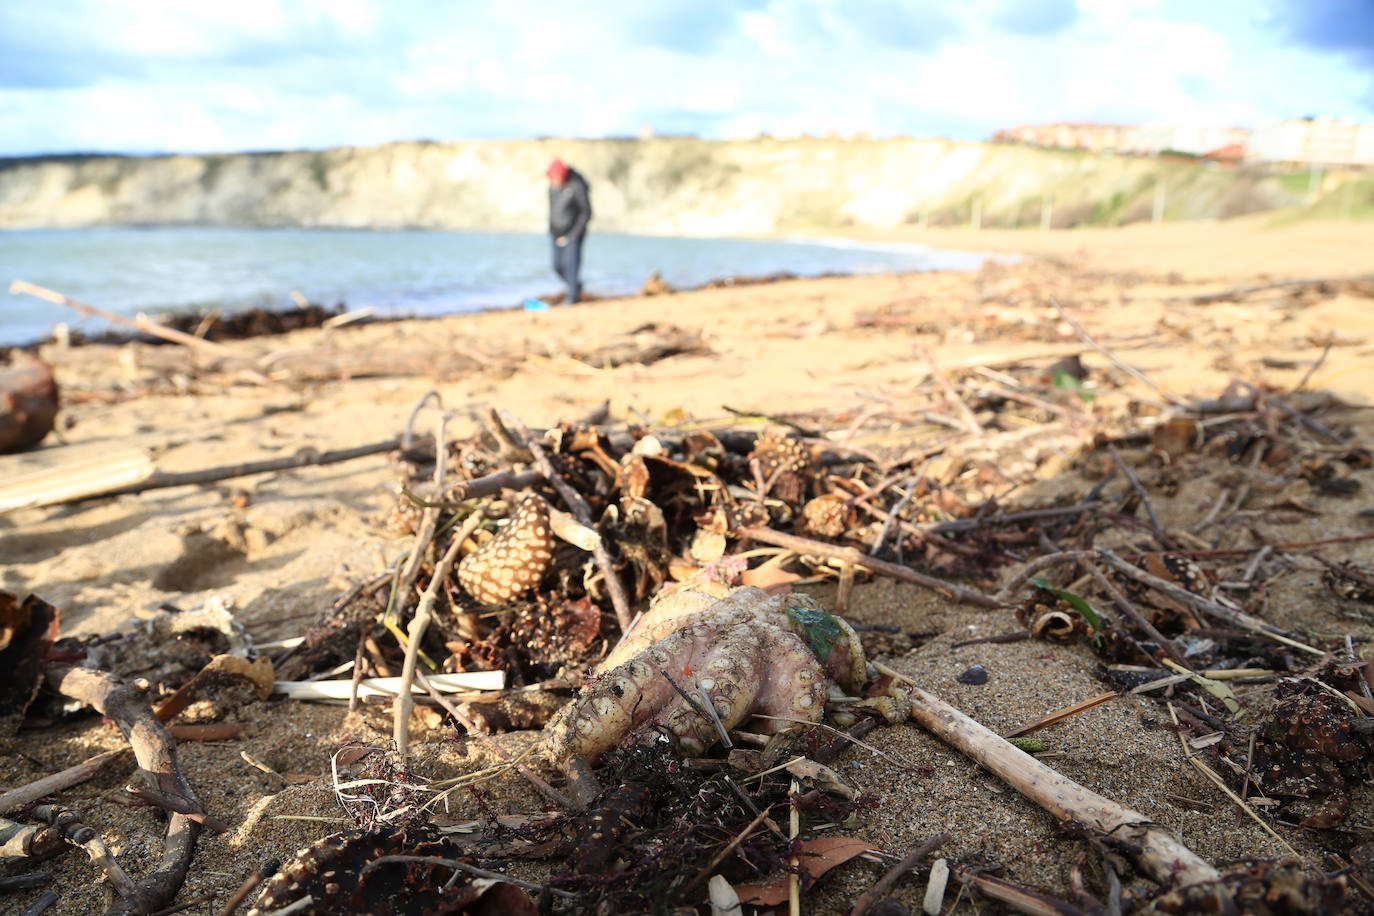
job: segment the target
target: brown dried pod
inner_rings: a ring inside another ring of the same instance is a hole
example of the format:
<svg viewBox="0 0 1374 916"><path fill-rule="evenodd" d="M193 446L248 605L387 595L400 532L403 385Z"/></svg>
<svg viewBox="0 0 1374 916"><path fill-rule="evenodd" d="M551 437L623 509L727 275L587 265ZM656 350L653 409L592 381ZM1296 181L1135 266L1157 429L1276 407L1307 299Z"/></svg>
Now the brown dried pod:
<svg viewBox="0 0 1374 916"><path fill-rule="evenodd" d="M1086 621L1081 618L1062 610L1051 610L1037 616L1031 623L1029 628L1034 639L1049 639L1066 640L1072 637L1076 631L1087 631Z"/></svg>
<svg viewBox="0 0 1374 916"><path fill-rule="evenodd" d="M844 497L833 493L828 493L810 500L803 506L801 523L802 533L812 536L835 538L844 534L850 526L851 512Z"/></svg>
<svg viewBox="0 0 1374 916"><path fill-rule="evenodd" d="M512 519L487 543L461 561L457 573L459 583L478 602L485 605L507 604L537 585L549 567L553 557L554 539L549 520L549 506L540 496L530 495L521 504Z"/></svg>
<svg viewBox="0 0 1374 916"><path fill-rule="evenodd" d="M1357 601L1368 604L1374 604L1374 578L1349 561L1329 566L1323 573L1323 581L1331 592L1341 598Z"/></svg>
<svg viewBox="0 0 1374 916"><path fill-rule="evenodd" d="M805 472L812 464L813 456L809 448L801 442L775 431L769 431L758 437L754 449L748 456L750 460L759 460L763 476L767 480L780 471L788 471L799 474Z"/></svg>

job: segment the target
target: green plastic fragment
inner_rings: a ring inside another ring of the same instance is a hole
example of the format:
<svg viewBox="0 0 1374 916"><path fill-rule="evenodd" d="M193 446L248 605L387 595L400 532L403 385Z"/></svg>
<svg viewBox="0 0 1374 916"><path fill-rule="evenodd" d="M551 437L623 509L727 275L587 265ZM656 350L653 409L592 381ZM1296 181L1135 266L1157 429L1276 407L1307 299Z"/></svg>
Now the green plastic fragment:
<svg viewBox="0 0 1374 916"><path fill-rule="evenodd" d="M801 625L809 646L815 655L823 662L828 660L835 643L842 633L840 625L832 615L820 609L796 605L789 605L786 611L788 618Z"/></svg>
<svg viewBox="0 0 1374 916"><path fill-rule="evenodd" d="M1075 376L1061 369L1056 369L1051 382L1053 386L1075 392L1083 402L1091 402L1095 396L1094 392L1085 388L1081 380Z"/></svg>

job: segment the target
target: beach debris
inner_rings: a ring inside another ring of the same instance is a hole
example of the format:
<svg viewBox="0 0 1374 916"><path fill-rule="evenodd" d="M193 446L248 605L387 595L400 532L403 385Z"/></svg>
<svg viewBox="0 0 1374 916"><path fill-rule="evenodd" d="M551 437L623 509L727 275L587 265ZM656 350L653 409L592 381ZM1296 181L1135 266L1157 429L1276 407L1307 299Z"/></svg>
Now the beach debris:
<svg viewBox="0 0 1374 916"><path fill-rule="evenodd" d="M1305 679L1281 678L1275 686L1276 701L1257 728L1252 770L1256 784L1270 797L1319 800L1321 806L1307 811L1300 822L1307 827L1332 828L1341 825L1349 815L1351 805L1350 786L1368 779L1374 756L1374 742L1367 730L1357 729L1355 721L1362 716L1345 697L1322 689L1321 683ZM1348 680L1360 673L1347 670L1343 679L1337 671L1327 675L1331 680Z"/></svg>
<svg viewBox="0 0 1374 916"><path fill-rule="evenodd" d="M266 882L248 912L249 916L264 916L286 909L302 916L323 916L343 912L380 914L495 912L532 916L538 911L520 885L540 889L454 861L455 847L432 828L383 826L332 834L299 851ZM468 879L454 884L450 879L469 871Z"/></svg>
<svg viewBox="0 0 1374 916"><path fill-rule="evenodd" d="M99 496L117 496L179 486L204 484L285 469L333 464L396 450L399 440L394 437L378 442L322 452L313 448L302 449L290 456L182 472L158 472L144 449L126 449L65 463L56 455L57 466L24 474L0 484L0 513L23 508L67 503Z"/></svg>
<svg viewBox="0 0 1374 916"><path fill-rule="evenodd" d="M1322 575L1322 580L1333 594L1342 599L1367 604L1374 604L1374 572L1360 567L1352 562L1333 563L1314 553L1313 558L1327 566Z"/></svg>
<svg viewBox="0 0 1374 916"><path fill-rule="evenodd" d="M59 408L59 391L50 365L38 358L19 352L13 357L9 368L0 369L0 454L22 451L38 444L53 430Z"/></svg>
<svg viewBox="0 0 1374 916"><path fill-rule="evenodd" d="M629 739L651 740L664 735L687 755L699 755L726 736L730 729L747 724L752 732L768 734L787 732L822 719L829 685L834 684L849 694L861 690L867 678L862 647L852 628L805 595L769 596L760 589L744 586L719 599L700 592L677 591L652 608L626 640L599 666L597 676L574 702L548 726L549 755L557 761L578 753L594 765L607 750Z"/></svg>
<svg viewBox="0 0 1374 916"><path fill-rule="evenodd" d="M0 589L0 748L4 748L18 729L30 704L37 695L43 678L43 669L58 633L59 615L57 608L30 594L21 602L15 594Z"/></svg>
<svg viewBox="0 0 1374 916"><path fill-rule="evenodd" d="M43 456L35 470L13 474L0 483L0 514L31 508L74 502L117 491L146 481L154 472L154 465L146 450L141 448L102 449L98 453L69 458L60 447L35 453L34 457Z"/></svg>
<svg viewBox="0 0 1374 916"><path fill-rule="evenodd" d="M462 587L482 605L505 605L538 585L553 560L554 537L550 525L548 503L539 495L530 495L523 500L513 516L491 539L458 563L456 576Z"/></svg>
<svg viewBox="0 0 1374 916"><path fill-rule="evenodd" d="M651 296L667 294L673 292L674 288L667 283L658 270L652 270L638 291L638 296Z"/></svg>
<svg viewBox="0 0 1374 916"><path fill-rule="evenodd" d="M702 904L708 889L778 874L784 895L807 893L807 856L822 824L867 831L864 769L831 758L904 701L905 681L881 671L934 633L890 632L860 585L881 576L932 590L972 643L1063 637L1034 651L1073 656L1134 694L1143 727L1176 729L1184 760L1210 781L1170 800L1230 821L1212 792L1228 793L1254 821L1308 855L1305 886L1280 867L1208 884L1209 867L1136 813L1026 764L1027 754L976 733L946 740L1020 789L1063 795L1047 804L1105 864L1103 869L1069 866L1067 901L1083 910L1114 899L1133 861L1161 884L1203 881L1187 893L1220 911L1267 888L1302 909L1339 911L1360 878L1355 809L1369 765L1365 627L1308 634L1301 603L1356 612L1367 571L1365 516L1331 496L1367 491L1371 470L1348 411L1326 394L1237 382L1207 401L1186 401L1137 376L1125 355L1164 336L1201 333L1168 315L1137 334L1081 336L1073 324L1114 300L1078 301L1047 283L986 294L960 322L940 318L931 329L967 341L1011 330L1026 346L953 359L931 345L913 374L882 382L841 408L800 412L761 402L702 419L678 412L617 422L607 412L533 431L505 412L474 416L476 435L404 444L397 453L397 529L411 536L400 558L367 574L323 610L303 648L274 656L277 677L358 699L358 720L423 704L406 722L438 729L447 716L469 735L454 743L468 763L486 753L540 785L542 811L514 816L485 796L486 770L459 775L481 816L436 857L497 863L549 857L550 890L574 895L583 911L624 912ZM703 692L710 660L769 656L743 683L764 691L802 655L776 651L782 632L837 689L832 724L857 720L848 737L821 744L828 728L754 717L732 725ZM402 826L417 832L452 796L419 784L434 748L403 732L397 757L372 750L366 769L339 785L346 811L379 836ZM488 530L510 531L532 497L548 506L549 564L524 590L483 605L450 572ZM63 648L132 679L146 676L153 700L196 677L219 643L175 634L176 651L141 673L134 637ZM614 351L570 340L526 367L548 375L604 379L613 360L663 358L671 327L657 324L617 338ZM668 648L655 716L678 718L685 740L605 693L615 671L583 677L628 632L617 666ZM680 655L682 624L742 583L765 586L766 598L808 613L695 620L707 648ZM592 731L619 735L584 772L564 741L487 733L563 724L602 700ZM949 859L956 881L1014 904L1064 912L1065 901L972 867L962 853ZM882 675L865 689L843 688L822 653L854 644ZM923 311L899 304L847 330L872 335L911 332ZM138 786L134 794L205 827L215 820L169 791ZM230 716L256 694L236 676L221 706L204 696L192 715ZM1087 690L1087 699L1038 717L1012 735L1044 728L1118 695ZM348 886L368 868L342 840L339 855L306 870L319 877L339 867ZM656 607L676 592L689 610L647 642ZM1345 512L1327 536L1307 540L1280 527ZM533 747L568 757L566 784L520 753ZM870 616L851 635L807 594ZM923 715L955 733L968 723L914 690ZM499 690L441 692L445 671L473 676ZM446 882L456 866L405 871L401 882ZM268 370L274 385L306 378L284 354ZM1344 862L1311 858L1312 851L1349 854L1356 870L1318 880ZM999 678L1025 676L991 656L981 659ZM417 846L381 840L389 855L413 854ZM234 376L204 365L196 384ZM509 354L491 353L494 372L509 368ZM805 828L772 820L788 808ZM368 870L402 874L393 861ZM1165 702L1175 721L1147 708Z"/></svg>
<svg viewBox="0 0 1374 916"><path fill-rule="evenodd" d="M1069 819L1098 834L1129 844L1140 867L1157 881L1190 884L1216 880L1220 873L1153 820L1100 795L1071 780L1017 748L939 698L915 686L910 679L878 663L877 669L911 685L911 715L919 724L978 763L1061 821Z"/></svg>
<svg viewBox="0 0 1374 916"><path fill-rule="evenodd" d="M989 679L989 674L986 668L981 665L974 665L967 668L956 676L956 681L961 684L967 685L980 686L986 684Z"/></svg>
<svg viewBox="0 0 1374 916"><path fill-rule="evenodd" d="M1166 891L1151 902L1152 912L1181 914L1238 912L1260 916L1288 916L1292 914L1351 916L1368 911L1368 900L1355 892L1346 874L1313 874L1296 858L1253 860L1239 871L1228 874L1215 881L1183 885Z"/></svg>
<svg viewBox="0 0 1374 916"><path fill-rule="evenodd" d="M117 325L191 348L209 356L238 360L242 359L235 351L225 346L161 324L142 314L133 319L77 300L53 290L20 280L14 280L8 289L11 294L25 293L76 310L82 314L97 317Z"/></svg>
<svg viewBox="0 0 1374 916"><path fill-rule="evenodd" d="M178 768L175 742L153 712L142 692L108 673L53 663L45 669L46 682L59 693L80 701L113 720L130 743L148 788L155 796L166 800L171 808L162 858L157 867L140 882L125 890L121 903L106 913L132 914L154 911L165 905L181 887L192 857L204 814L194 792Z"/></svg>

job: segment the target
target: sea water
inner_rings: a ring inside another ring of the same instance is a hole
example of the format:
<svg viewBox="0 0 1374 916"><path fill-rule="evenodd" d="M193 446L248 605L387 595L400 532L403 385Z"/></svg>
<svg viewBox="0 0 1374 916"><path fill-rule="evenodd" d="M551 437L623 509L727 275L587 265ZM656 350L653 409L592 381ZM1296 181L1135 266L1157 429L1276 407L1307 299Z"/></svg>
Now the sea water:
<svg viewBox="0 0 1374 916"><path fill-rule="evenodd" d="M290 308L293 290L312 302L355 309L374 307L379 313L428 315L496 307L515 307L563 289L552 269L548 235L520 233L192 227L103 227L71 229L0 230L0 344L26 343L45 337L59 321L91 335L112 329L108 323L28 295L8 294L9 282L21 279L118 314ZM602 297L634 293L653 270L674 287L695 287L719 278L790 273L801 276L976 268L984 256L911 244L861 243L839 239L777 240L640 236L592 232L583 247L583 290Z"/></svg>

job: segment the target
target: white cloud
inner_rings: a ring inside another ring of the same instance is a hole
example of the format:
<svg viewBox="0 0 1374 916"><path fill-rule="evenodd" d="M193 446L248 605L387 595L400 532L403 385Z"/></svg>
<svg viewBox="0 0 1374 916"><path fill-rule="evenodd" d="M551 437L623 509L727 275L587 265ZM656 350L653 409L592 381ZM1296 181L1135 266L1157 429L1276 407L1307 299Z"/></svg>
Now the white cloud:
<svg viewBox="0 0 1374 916"><path fill-rule="evenodd" d="M1290 115L1328 113L1374 120L1374 77L1352 58L1291 44L1241 0L1192 7L1181 0L1077 0L1077 16L1065 17L1063 0L1017 21L1053 21L1053 30L1004 30L1008 0L979 0L920 18L901 0L869 0L862 8L833 0L780 0L739 6L682 0L632 8L619 0L588 0L574 17L556 14L533 0L463 6L395 0L239 0L229 5L152 0L54 1L0 12L0 154L89 149L140 151L324 146L423 137L634 134L645 121L661 131L691 131L713 136L846 132L984 137L999 127L1047 119L1253 124Z"/></svg>

